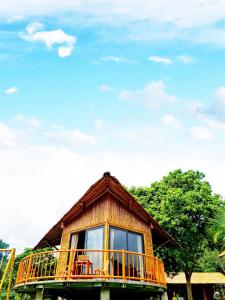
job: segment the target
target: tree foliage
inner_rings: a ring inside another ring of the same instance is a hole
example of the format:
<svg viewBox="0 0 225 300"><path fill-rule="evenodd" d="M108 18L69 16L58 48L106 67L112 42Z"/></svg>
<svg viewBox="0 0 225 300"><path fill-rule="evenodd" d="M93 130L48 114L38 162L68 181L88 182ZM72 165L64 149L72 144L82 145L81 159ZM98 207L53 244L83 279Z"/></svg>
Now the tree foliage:
<svg viewBox="0 0 225 300"><path fill-rule="evenodd" d="M10 299L19 300L20 298L19 294L13 289L14 283L15 285L17 273L20 262L23 258L29 256L30 254L42 252L46 251L50 251L53 249L49 247L47 248L34 250L31 248L27 248L29 247L25 248L23 252L19 254L15 257L13 270L12 277L12 284L11 288ZM0 296L0 300L2 299L6 299L7 290L8 282L8 277L3 287L3 289ZM7 246L9 246L8 244Z"/></svg>
<svg viewBox="0 0 225 300"><path fill-rule="evenodd" d="M207 228L209 221L224 207L224 203L222 199L218 194L214 194L209 183L205 179L205 175L198 171L190 170L184 173L180 169L171 172L160 181L152 183L150 187L133 187L129 190L152 216L153 216L166 231L174 237L180 246L180 248L169 248L163 247L156 249L157 254L164 260L167 272L181 271L185 272L186 277L189 282L193 271L198 269L200 260L204 253L206 248L210 248L211 241L209 239L207 233ZM188 299L191 299L190 294Z"/></svg>
<svg viewBox="0 0 225 300"><path fill-rule="evenodd" d="M211 235L215 243L219 244L220 243L224 244L225 242L225 209L222 209L221 211L215 214L214 218L211 219L209 223L209 235Z"/></svg>

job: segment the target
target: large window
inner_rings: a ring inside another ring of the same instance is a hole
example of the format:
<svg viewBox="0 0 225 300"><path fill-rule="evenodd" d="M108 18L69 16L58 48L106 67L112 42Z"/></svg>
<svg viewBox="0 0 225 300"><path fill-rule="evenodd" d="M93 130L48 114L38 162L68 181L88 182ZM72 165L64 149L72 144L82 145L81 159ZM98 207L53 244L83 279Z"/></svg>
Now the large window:
<svg viewBox="0 0 225 300"><path fill-rule="evenodd" d="M102 250L103 248L104 234L104 230L103 226L99 227L92 228L82 231L71 234L70 245L70 249L83 249L98 250Z"/></svg>
<svg viewBox="0 0 225 300"><path fill-rule="evenodd" d="M83 250L76 253L75 260L80 255L86 255L88 256L88 260L91 262L93 270L97 269L98 268L102 269L102 260L103 256L101 251L93 251L96 250L103 250L104 246L104 229L102 225L101 227L97 227L78 232L71 235L70 244L70 249L74 249ZM84 251L86 250L94 250L92 251Z"/></svg>
<svg viewBox="0 0 225 300"><path fill-rule="evenodd" d="M143 250L143 238L142 234L140 234L133 232L125 230L115 227L110 227L110 249L115 250L125 250L133 252L144 253Z"/></svg>
<svg viewBox="0 0 225 300"><path fill-rule="evenodd" d="M126 276L131 277L143 277L144 267L144 256L142 255L144 252L143 239L143 235L133 232L125 230L115 227L110 227L110 237L109 241L111 250L126 250L131 253L126 253L125 262L125 266ZM111 273L117 276L122 276L122 256L121 252L113 252L109 254L111 255L110 259L111 263L110 268Z"/></svg>

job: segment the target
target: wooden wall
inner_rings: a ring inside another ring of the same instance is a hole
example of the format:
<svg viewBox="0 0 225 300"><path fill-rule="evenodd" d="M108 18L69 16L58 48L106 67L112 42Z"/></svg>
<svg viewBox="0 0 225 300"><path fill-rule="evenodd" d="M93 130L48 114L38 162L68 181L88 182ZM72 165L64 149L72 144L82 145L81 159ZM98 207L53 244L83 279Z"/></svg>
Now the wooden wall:
<svg viewBox="0 0 225 300"><path fill-rule="evenodd" d="M108 235L108 227L110 225L137 232L142 233L144 237L145 253L149 255L153 256L153 249L151 232L150 225L147 224L140 218L133 213L132 210L124 206L119 200L115 198L110 194L106 195L103 198L96 201L82 212L74 221L64 228L61 243L61 249L69 249L70 234L74 232L82 230L86 228L91 227L97 226L102 224L106 224L105 236ZM105 238L105 249L109 248L108 247L108 242Z"/></svg>

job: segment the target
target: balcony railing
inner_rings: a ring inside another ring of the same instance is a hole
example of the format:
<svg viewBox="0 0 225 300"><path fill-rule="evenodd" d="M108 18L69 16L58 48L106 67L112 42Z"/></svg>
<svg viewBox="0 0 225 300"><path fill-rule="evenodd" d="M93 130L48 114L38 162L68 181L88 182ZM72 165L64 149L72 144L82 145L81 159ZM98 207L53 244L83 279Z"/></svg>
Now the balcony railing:
<svg viewBox="0 0 225 300"><path fill-rule="evenodd" d="M16 285L42 281L57 280L68 280L72 281L75 280L100 278L104 280L113 279L120 279L124 281L140 281L165 286L166 282L163 263L160 259L139 253L122 250L88 250L64 250L43 252L30 255L21 260L18 270Z"/></svg>

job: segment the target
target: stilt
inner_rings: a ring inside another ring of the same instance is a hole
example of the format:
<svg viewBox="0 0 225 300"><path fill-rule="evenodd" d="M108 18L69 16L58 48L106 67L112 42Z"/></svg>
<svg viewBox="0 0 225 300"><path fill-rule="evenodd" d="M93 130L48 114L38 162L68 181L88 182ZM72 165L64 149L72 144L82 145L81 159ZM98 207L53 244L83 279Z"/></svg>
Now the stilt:
<svg viewBox="0 0 225 300"><path fill-rule="evenodd" d="M162 294L161 299L164 300L168 300L168 295L166 291Z"/></svg>
<svg viewBox="0 0 225 300"><path fill-rule="evenodd" d="M43 286L38 286L36 290L36 295L35 300L43 300L44 293L44 289Z"/></svg>
<svg viewBox="0 0 225 300"><path fill-rule="evenodd" d="M110 289L108 288L101 288L100 295L100 300L110 300Z"/></svg>

